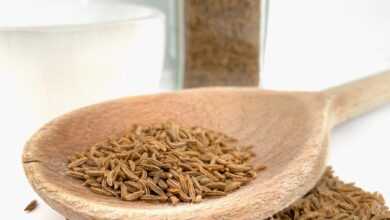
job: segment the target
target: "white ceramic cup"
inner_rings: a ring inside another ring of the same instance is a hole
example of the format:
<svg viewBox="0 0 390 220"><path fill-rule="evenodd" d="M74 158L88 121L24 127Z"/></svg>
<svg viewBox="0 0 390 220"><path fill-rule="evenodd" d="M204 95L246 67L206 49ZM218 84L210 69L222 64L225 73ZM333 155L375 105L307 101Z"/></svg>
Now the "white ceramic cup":
<svg viewBox="0 0 390 220"><path fill-rule="evenodd" d="M12 1L0 1L0 94L0 99L9 101L10 113L14 114L18 111L27 118L36 117L45 120L75 108L108 99L124 96L145 93L157 90L163 66L165 46L165 18L163 13L155 9L132 4L127 0L14 0Z"/></svg>

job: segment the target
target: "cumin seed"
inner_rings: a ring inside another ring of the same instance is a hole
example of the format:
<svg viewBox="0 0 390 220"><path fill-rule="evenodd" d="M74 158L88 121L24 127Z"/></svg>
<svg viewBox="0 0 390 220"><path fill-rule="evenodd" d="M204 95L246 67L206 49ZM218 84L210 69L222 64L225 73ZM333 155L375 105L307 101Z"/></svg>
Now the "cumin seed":
<svg viewBox="0 0 390 220"><path fill-rule="evenodd" d="M37 208L38 204L39 203L35 200L31 201L24 209L24 211L29 213L33 211Z"/></svg>

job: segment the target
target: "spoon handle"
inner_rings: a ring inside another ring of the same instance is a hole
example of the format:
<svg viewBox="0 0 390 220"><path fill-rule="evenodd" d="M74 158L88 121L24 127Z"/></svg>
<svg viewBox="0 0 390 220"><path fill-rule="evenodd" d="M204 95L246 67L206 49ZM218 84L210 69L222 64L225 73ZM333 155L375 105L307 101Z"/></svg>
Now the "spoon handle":
<svg viewBox="0 0 390 220"><path fill-rule="evenodd" d="M379 74L343 85L336 87L328 89L325 93L333 100L333 110L334 116L333 125L335 126L350 119L358 116L362 114L370 111L382 105L390 103L390 71L386 71Z"/></svg>

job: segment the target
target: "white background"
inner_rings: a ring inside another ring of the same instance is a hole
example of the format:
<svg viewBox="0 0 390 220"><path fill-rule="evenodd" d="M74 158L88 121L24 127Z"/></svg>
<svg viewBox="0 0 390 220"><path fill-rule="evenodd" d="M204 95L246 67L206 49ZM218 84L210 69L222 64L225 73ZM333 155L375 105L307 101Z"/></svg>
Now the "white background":
<svg viewBox="0 0 390 220"><path fill-rule="evenodd" d="M345 82L367 76L372 73L390 68L390 1L384 0L329 0L325 1L301 0L284 0L270 1L269 33L265 71L263 75L263 86L268 89L291 90L319 90ZM331 154L330 163L334 168L336 172L343 180L356 182L360 186L369 191L378 191L384 194L386 200L390 203L390 158L390 143L389 139L390 123L390 107L387 106L375 112L345 124L334 130L331 145Z"/></svg>
<svg viewBox="0 0 390 220"><path fill-rule="evenodd" d="M390 37L390 1L384 0L293 0L272 0L270 10L269 33L265 68L263 74L263 86L270 89L289 90L319 90L370 74L390 67L390 45L387 41ZM378 111L355 120L335 129L331 146L332 150L330 163L342 179L348 181L355 181L364 188L371 191L381 191L390 202L390 187L389 167L390 143L388 137L390 126L390 107L385 107ZM32 190L24 177L20 159L23 145L30 133L28 131L35 127L26 121L21 121L16 114L3 113L19 107L12 105L12 94L1 94L0 123L0 130L2 134L2 146L3 154L0 160L2 179L0 183L1 207L2 216L12 217L16 219L63 220L63 217L54 212L42 202L37 210L30 215L23 213L23 208L30 200L39 198ZM0 86L4 87L8 83L3 81Z"/></svg>

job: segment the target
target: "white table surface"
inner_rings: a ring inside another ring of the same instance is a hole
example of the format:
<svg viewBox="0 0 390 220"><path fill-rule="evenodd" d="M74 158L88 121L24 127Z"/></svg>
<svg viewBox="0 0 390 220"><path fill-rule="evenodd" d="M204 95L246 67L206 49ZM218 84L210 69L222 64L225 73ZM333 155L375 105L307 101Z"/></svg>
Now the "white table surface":
<svg viewBox="0 0 390 220"><path fill-rule="evenodd" d="M387 41L390 37L390 16L388 12L390 1L384 0L333 0L323 1L301 0L273 0L271 5L267 54L262 85L267 88L283 90L318 90L350 80L362 77L379 70L390 68L390 45ZM390 143L388 134L390 130L390 107L387 106L375 112L345 124L334 130L331 146L332 151L329 163L343 180L356 182L366 190L382 192L390 203L390 177L388 168L390 167ZM19 119L13 108L17 108L9 94L0 94L1 105L0 112L0 131L2 135L2 146L3 154L0 160L2 176L0 183L1 211L3 218L8 217L15 219L64 220L61 216L40 201L29 185L24 176L20 158L23 145L30 133L36 126L30 125L25 121ZM33 199L39 200L39 208L31 214L24 214L23 207ZM5 86L7 82L1 81L0 85Z"/></svg>

